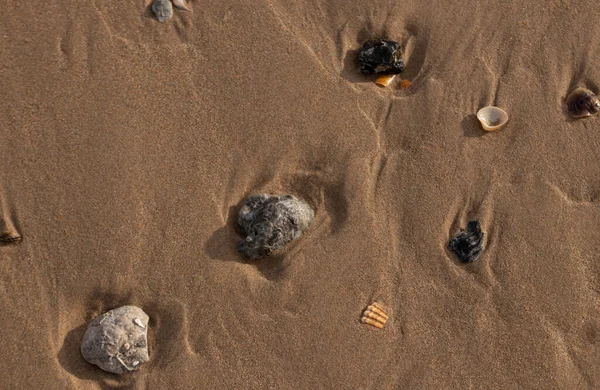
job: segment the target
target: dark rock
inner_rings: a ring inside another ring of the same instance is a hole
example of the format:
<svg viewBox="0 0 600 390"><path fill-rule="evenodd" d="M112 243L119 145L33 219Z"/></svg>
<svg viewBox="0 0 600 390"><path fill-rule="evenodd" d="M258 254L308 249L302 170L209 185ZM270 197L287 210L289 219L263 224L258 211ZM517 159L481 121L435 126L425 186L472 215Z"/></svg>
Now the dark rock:
<svg viewBox="0 0 600 390"><path fill-rule="evenodd" d="M484 234L481 230L480 223L476 220L474 220L469 222L465 231L461 231L453 237L449 243L448 247L451 251L455 252L461 262L466 263L473 262L479 258L483 250L483 240Z"/></svg>
<svg viewBox="0 0 600 390"><path fill-rule="evenodd" d="M249 258L254 259L269 255L273 251L282 247L293 240L299 238L310 225L314 216L314 212L308 204L292 195L272 196L264 194L248 196L238 215L238 225L246 238L238 243L237 250Z"/></svg>
<svg viewBox="0 0 600 390"><path fill-rule="evenodd" d="M598 114L600 111L600 101L595 93L588 89L580 87L571 92L567 98L566 103L569 116L576 118L580 118L592 116Z"/></svg>
<svg viewBox="0 0 600 390"><path fill-rule="evenodd" d="M361 72L365 74L398 74L404 71L405 66L401 57L401 49L399 43L391 40L369 40L364 43L359 53L359 63Z"/></svg>
<svg viewBox="0 0 600 390"><path fill-rule="evenodd" d="M81 352L86 361L99 366L102 370L117 374L122 374L126 372L137 370L141 365L149 360L147 345L147 335L149 316L141 309L134 306L124 306L109 311L95 318L88 327L82 341Z"/></svg>
<svg viewBox="0 0 600 390"><path fill-rule="evenodd" d="M0 243L5 244L14 243L18 242L22 240L22 238L20 234L14 230L8 230L1 233L0 234Z"/></svg>

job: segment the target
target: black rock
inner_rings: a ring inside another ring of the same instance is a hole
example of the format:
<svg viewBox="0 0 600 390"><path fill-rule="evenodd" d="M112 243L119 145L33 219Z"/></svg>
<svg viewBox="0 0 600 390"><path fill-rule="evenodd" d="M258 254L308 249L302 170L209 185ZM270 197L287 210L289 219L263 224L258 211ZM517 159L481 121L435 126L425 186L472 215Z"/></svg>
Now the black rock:
<svg viewBox="0 0 600 390"><path fill-rule="evenodd" d="M389 40L368 40L363 45L359 53L359 62L361 72L365 74L398 74L404 71L405 66L401 57L400 43Z"/></svg>
<svg viewBox="0 0 600 390"><path fill-rule="evenodd" d="M600 111L600 101L598 97L595 93L588 89L581 87L571 92L567 98L566 102L568 114L574 118L582 118L592 116L598 114Z"/></svg>
<svg viewBox="0 0 600 390"><path fill-rule="evenodd" d="M483 250L483 240L484 234L481 230L480 223L476 220L474 220L469 222L465 231L461 231L453 237L449 243L448 247L451 251L455 252L461 262L465 263L474 262L481 254Z"/></svg>
<svg viewBox="0 0 600 390"><path fill-rule="evenodd" d="M238 215L238 225L242 232L246 235L245 239L239 242L237 250L249 258L254 259L269 255L273 251L282 247L293 240L299 238L310 225L314 216L314 212L308 204L292 195L272 196L264 194L248 196Z"/></svg>

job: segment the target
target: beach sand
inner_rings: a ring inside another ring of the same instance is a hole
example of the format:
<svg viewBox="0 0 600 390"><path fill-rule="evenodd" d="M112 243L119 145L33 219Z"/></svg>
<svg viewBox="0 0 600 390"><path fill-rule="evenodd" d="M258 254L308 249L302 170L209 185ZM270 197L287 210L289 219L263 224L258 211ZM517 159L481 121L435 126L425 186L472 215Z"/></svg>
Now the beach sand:
<svg viewBox="0 0 600 390"><path fill-rule="evenodd" d="M191 0L192 13L176 10L173 19L159 24L147 0L60 2L4 2L5 17L0 29L0 132L0 205L2 229L19 231L24 240L0 247L1 389L599 389L600 385L600 118L569 120L562 102L571 88L581 84L598 92L600 81L600 9L594 1L499 2L477 1L247 1ZM234 250L241 237L234 228L240 203L251 193L293 194L308 201L317 212L311 229L285 250L260 261L247 261ZM149 344L151 360L132 375L115 376L84 361L78 348L88 323L98 314L125 304L138 305L150 316ZM357 71L357 49L369 38L389 38L403 43L406 69L400 78L412 81L411 89L381 88ZM485 250L478 261L463 265L447 248L448 240L472 218L478 218L485 233ZM490 103L507 110L510 122L499 132L483 133L474 113ZM362 311L375 300L388 306L390 318L382 330L360 323Z"/></svg>

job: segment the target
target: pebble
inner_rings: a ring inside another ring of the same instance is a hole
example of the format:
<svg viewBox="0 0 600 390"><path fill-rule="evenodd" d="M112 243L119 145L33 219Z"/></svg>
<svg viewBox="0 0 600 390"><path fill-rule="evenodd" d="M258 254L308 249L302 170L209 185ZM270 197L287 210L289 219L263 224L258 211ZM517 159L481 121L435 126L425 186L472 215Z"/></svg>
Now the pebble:
<svg viewBox="0 0 600 390"><path fill-rule="evenodd" d="M172 18L173 14L173 6L170 0L154 0L152 5L152 9L160 23L168 19Z"/></svg>
<svg viewBox="0 0 600 390"><path fill-rule="evenodd" d="M238 225L240 229L247 237L237 245L237 250L249 258L254 259L269 255L275 250L281 248L290 242L300 237L310 225L314 216L314 212L308 204L292 195L272 195L260 194L249 196L245 201L238 215Z"/></svg>
<svg viewBox="0 0 600 390"><path fill-rule="evenodd" d="M134 306L124 306L109 311L95 318L89 325L82 341L81 348L81 353L86 361L99 367L104 371L119 374L137 370L141 365L149 360L147 344L147 328L149 317L142 309Z"/></svg>
<svg viewBox="0 0 600 390"><path fill-rule="evenodd" d="M566 101L568 114L574 118L580 118L589 117L598 114L600 111L600 101L595 93L588 89L581 87L579 87L569 94Z"/></svg>
<svg viewBox="0 0 600 390"><path fill-rule="evenodd" d="M483 240L484 234L481 229L480 224L477 220L472 220L467 225L466 230L460 232L453 237L449 243L448 248L456 254L461 262L468 263L476 261L483 251Z"/></svg>
<svg viewBox="0 0 600 390"><path fill-rule="evenodd" d="M404 71L405 66L401 57L401 49L399 43L391 40L368 40L363 45L359 53L359 64L361 72L365 74L398 74Z"/></svg>

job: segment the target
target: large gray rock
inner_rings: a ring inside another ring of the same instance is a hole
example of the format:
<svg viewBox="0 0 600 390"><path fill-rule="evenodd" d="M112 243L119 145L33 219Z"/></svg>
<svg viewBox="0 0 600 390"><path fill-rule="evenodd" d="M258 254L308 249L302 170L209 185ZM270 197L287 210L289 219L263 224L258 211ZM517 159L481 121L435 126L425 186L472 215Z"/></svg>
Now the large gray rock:
<svg viewBox="0 0 600 390"><path fill-rule="evenodd" d="M98 366L105 371L118 374L137 370L141 365L149 360L147 345L147 333L149 317L142 309L134 306L122 306L122 307L109 311L97 317L90 323L82 341L81 352L85 360Z"/></svg>
<svg viewBox="0 0 600 390"><path fill-rule="evenodd" d="M245 239L239 242L237 249L247 257L254 259L268 255L273 251L282 247L293 240L299 238L310 225L314 216L314 212L308 204L292 195L273 196L264 194L248 196L238 215L238 225L242 232L246 235Z"/></svg>

